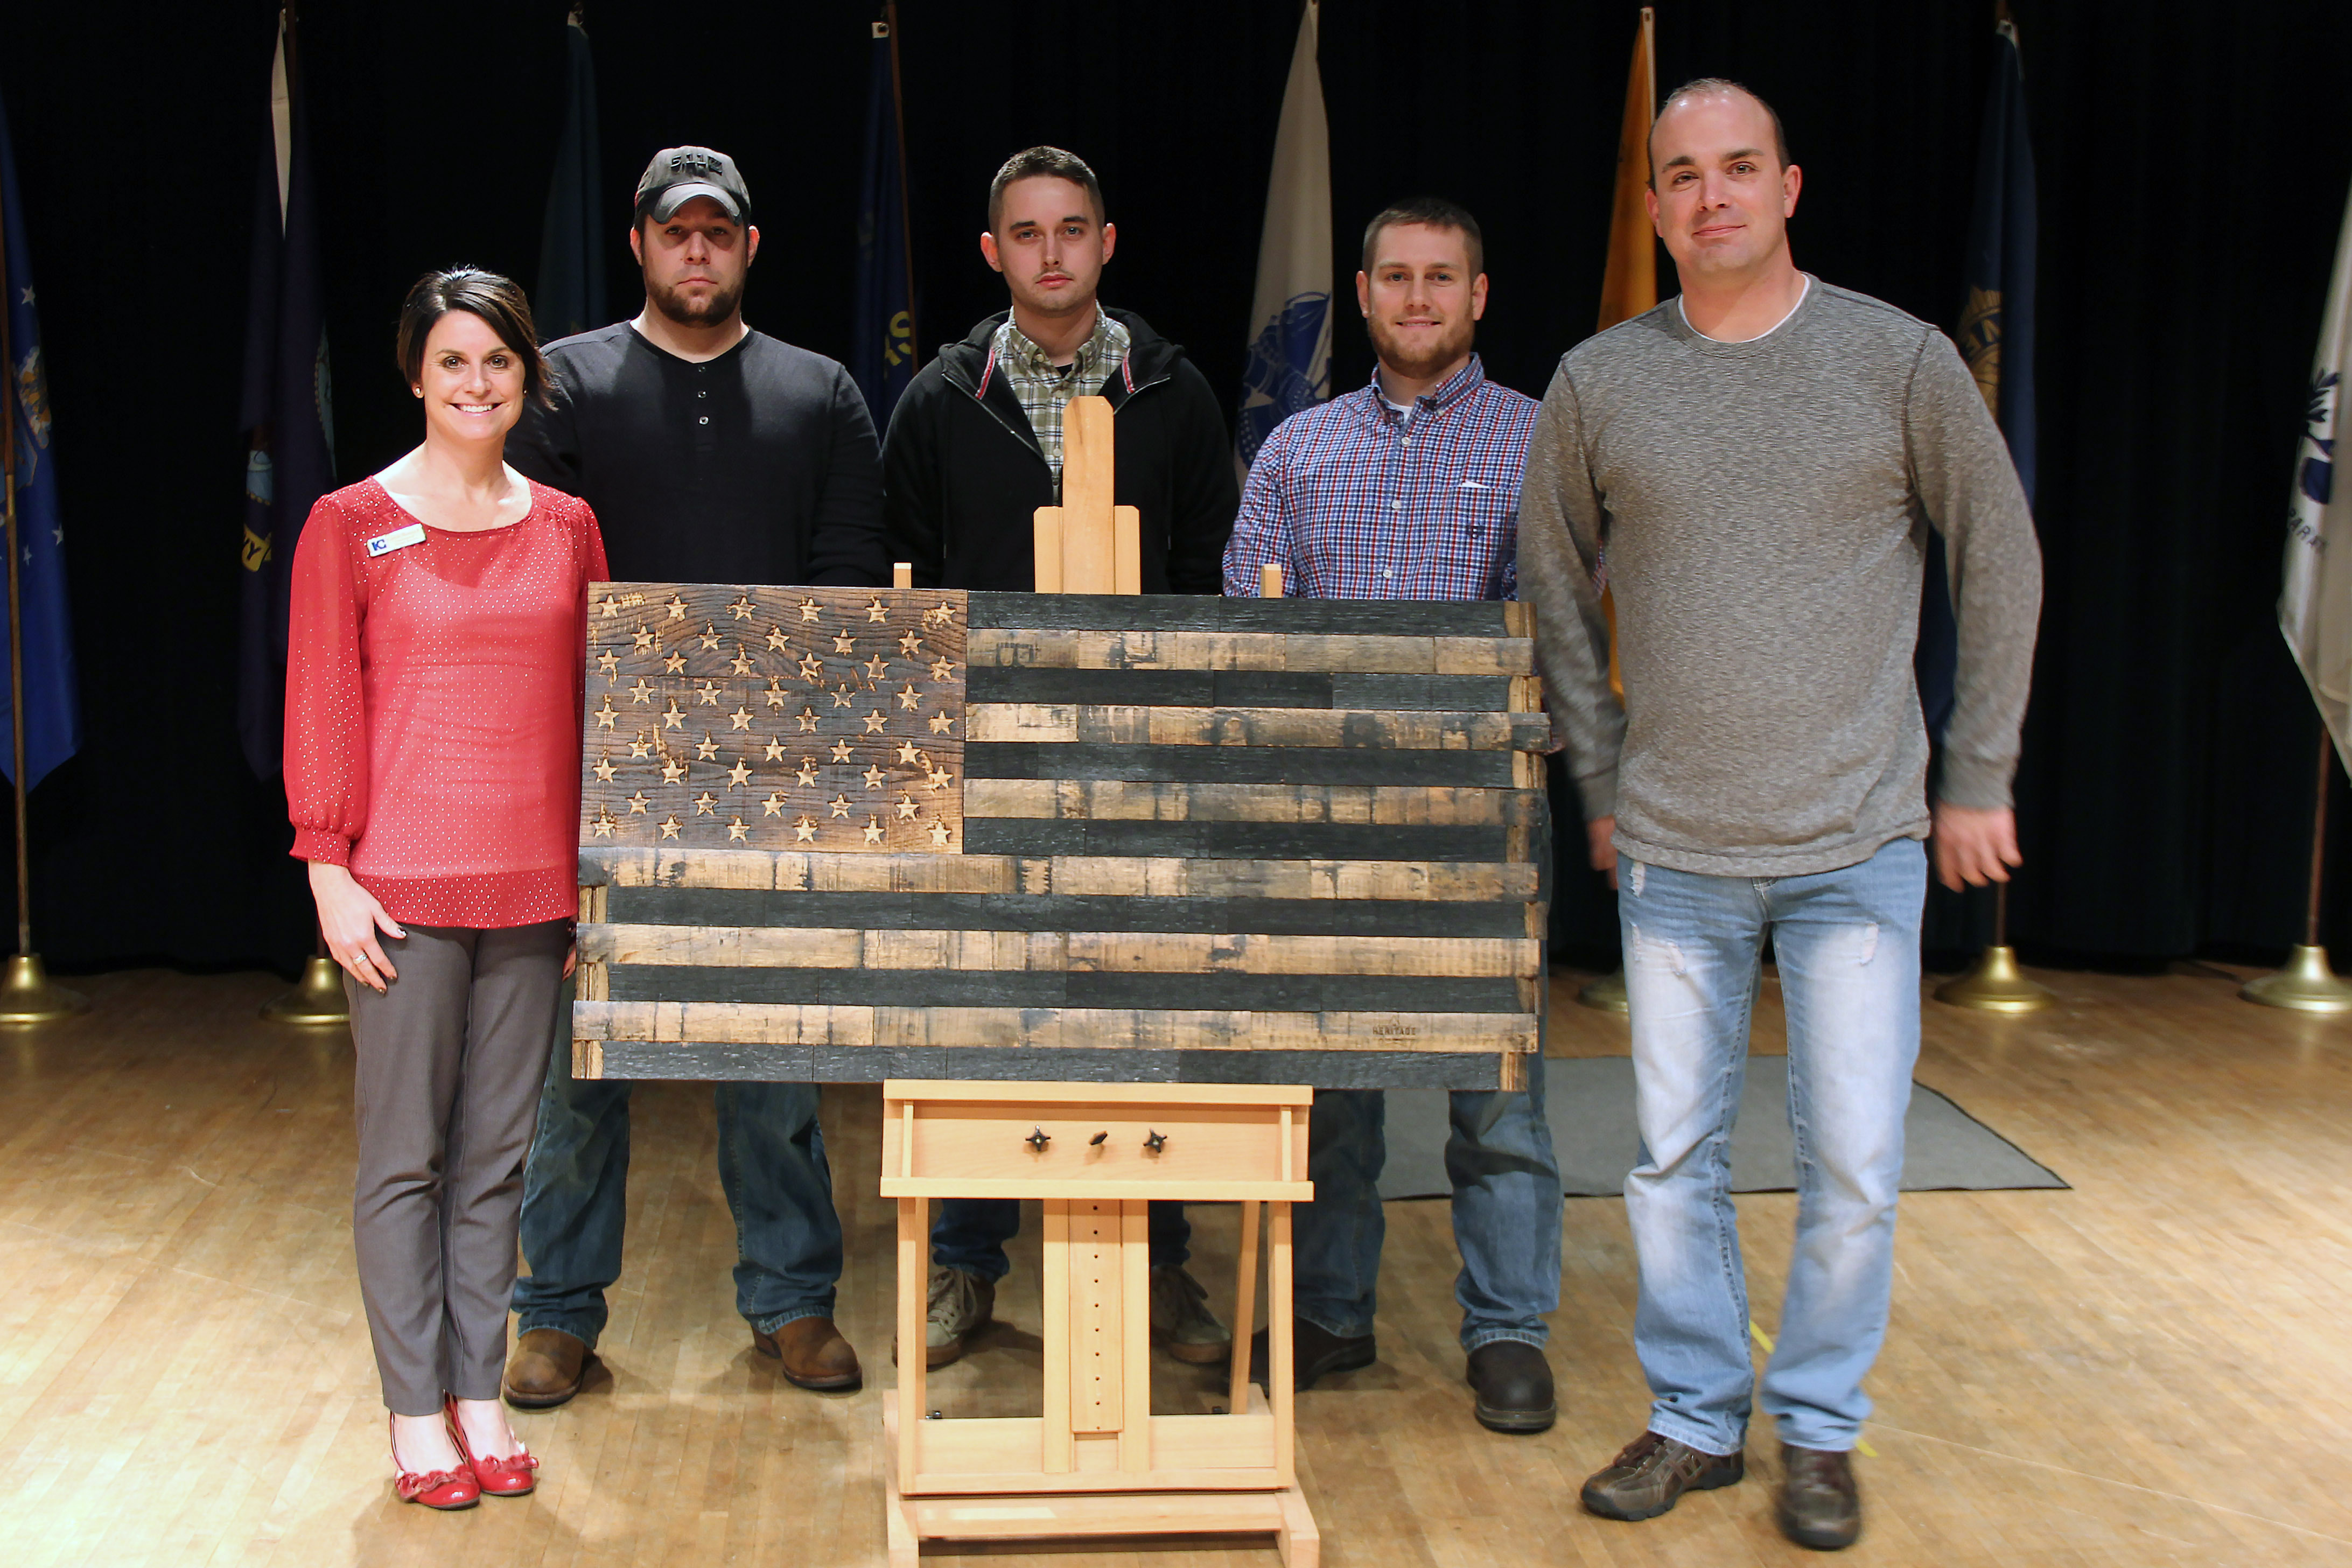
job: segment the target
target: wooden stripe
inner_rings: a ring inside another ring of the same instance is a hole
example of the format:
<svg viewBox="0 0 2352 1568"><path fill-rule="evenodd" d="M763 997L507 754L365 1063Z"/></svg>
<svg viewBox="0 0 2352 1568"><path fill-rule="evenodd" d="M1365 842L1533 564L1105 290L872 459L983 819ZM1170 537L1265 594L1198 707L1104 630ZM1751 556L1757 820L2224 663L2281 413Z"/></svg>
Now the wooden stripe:
<svg viewBox="0 0 2352 1568"><path fill-rule="evenodd" d="M1162 823L1005 818L966 825L965 843L973 850L1017 856L1131 856L1240 858L1297 855L1323 859L1390 859L1496 862L1524 859L1528 830L1503 827L1190 822Z"/></svg>
<svg viewBox="0 0 2352 1568"><path fill-rule="evenodd" d="M1328 936L1213 933L698 927L613 923L579 928L582 961L626 966L970 971L1095 972L1276 975L1524 977L1537 973L1541 944L1522 939L1399 938L1377 944Z"/></svg>
<svg viewBox="0 0 2352 1568"><path fill-rule="evenodd" d="M1448 785L1459 787L1528 787L1512 761L1531 753L1506 751L1353 750L1339 748L1022 742L969 742L964 754L969 778L1051 778L1375 785Z"/></svg>
<svg viewBox="0 0 2352 1568"><path fill-rule="evenodd" d="M1121 745L1186 745L1421 750L1540 750L1549 741L1549 722L1541 716L1484 712L1404 711L1283 708L1196 708L1029 703L974 704L967 710L968 741Z"/></svg>
<svg viewBox="0 0 2352 1568"><path fill-rule="evenodd" d="M962 1081L1311 1085L1325 1089L1442 1089L1475 1090L1520 1088L1525 1056L1466 1052L1170 1050L800 1047L702 1042L652 1043L583 1041L587 1077L619 1080L651 1079L869 1082L896 1077L951 1078Z"/></svg>
<svg viewBox="0 0 2352 1568"><path fill-rule="evenodd" d="M608 969L608 1001L624 1002L928 1008L961 1007L1310 1012L1381 1010L1402 1016L1428 1014L1517 1015L1530 1007L1531 994L1517 979L1447 976L1273 974L1024 970L782 968L614 964Z"/></svg>
<svg viewBox="0 0 2352 1568"><path fill-rule="evenodd" d="M1128 596L1103 595L972 592L966 596L971 627L1171 632L1225 631L1297 635L1389 634L1422 637L1494 637L1528 635L1511 630L1508 606L1494 601L1339 600L1296 597L1275 600L1191 595Z"/></svg>
<svg viewBox="0 0 2352 1568"><path fill-rule="evenodd" d="M1533 677L1391 675L1275 670L1088 669L985 666L969 671L966 696L970 702L1106 704L1109 705L1539 712L1539 685Z"/></svg>
<svg viewBox="0 0 2352 1568"><path fill-rule="evenodd" d="M1433 786L1402 787L1050 779L971 780L965 788L966 831L978 817L1053 817L1109 821L1205 821L1458 826L1529 826L1547 819L1549 804L1543 793Z"/></svg>
<svg viewBox="0 0 2352 1568"><path fill-rule="evenodd" d="M1538 1019L1534 1014L1434 1013L1402 1016L1384 1012L1202 1010L1171 1009L868 1006L606 1001L574 1003L574 1040L898 1047L1099 1048L1117 1041L1145 1050L1324 1050L1452 1052L1532 1051L1538 1047Z"/></svg>
<svg viewBox="0 0 2352 1568"><path fill-rule="evenodd" d="M1415 898L1180 898L1158 896L884 893L808 893L787 899L757 890L615 886L609 889L608 917L616 923L874 930L1097 931L1394 937L1518 938L1541 934L1544 905L1523 901L1444 901ZM1529 878L1534 868L1517 868Z"/></svg>
<svg viewBox="0 0 2352 1568"><path fill-rule="evenodd" d="M1394 900L1437 902L1501 902L1537 897L1538 868L1523 862L1225 859L1093 855L1030 858L992 855L861 856L716 849L664 850L631 848L583 851L580 874L583 887L823 895L1095 897L1172 899ZM780 920L752 923L826 923Z"/></svg>
<svg viewBox="0 0 2352 1568"><path fill-rule="evenodd" d="M1098 669L1281 670L1347 674L1521 676L1534 673L1532 643L1510 637L1442 637L1369 635L1320 637L1261 633L975 629L968 637L971 665Z"/></svg>

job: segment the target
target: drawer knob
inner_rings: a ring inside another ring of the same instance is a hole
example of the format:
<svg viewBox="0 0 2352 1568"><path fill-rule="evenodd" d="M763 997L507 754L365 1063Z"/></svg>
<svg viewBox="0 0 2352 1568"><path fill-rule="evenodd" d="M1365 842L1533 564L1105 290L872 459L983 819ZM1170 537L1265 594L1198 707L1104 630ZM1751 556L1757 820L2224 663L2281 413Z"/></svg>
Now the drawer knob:
<svg viewBox="0 0 2352 1568"><path fill-rule="evenodd" d="M1050 1136L1043 1131L1042 1127L1033 1127L1033 1132L1022 1141L1026 1142L1036 1152L1043 1152L1050 1142Z"/></svg>
<svg viewBox="0 0 2352 1568"><path fill-rule="evenodd" d="M1154 1130L1150 1131L1144 1142L1144 1148L1156 1154L1163 1150L1168 1141L1166 1136Z"/></svg>
<svg viewBox="0 0 2352 1568"><path fill-rule="evenodd" d="M1089 1147L1099 1146L1106 1142L1108 1135L1107 1131L1097 1132L1089 1142Z"/></svg>

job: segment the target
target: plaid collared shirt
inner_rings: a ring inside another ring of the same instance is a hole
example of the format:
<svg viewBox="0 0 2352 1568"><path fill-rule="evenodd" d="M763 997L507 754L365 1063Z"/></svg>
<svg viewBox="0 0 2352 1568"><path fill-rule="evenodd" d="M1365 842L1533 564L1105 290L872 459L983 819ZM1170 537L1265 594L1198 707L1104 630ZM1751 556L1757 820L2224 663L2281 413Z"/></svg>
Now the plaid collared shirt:
<svg viewBox="0 0 2352 1568"><path fill-rule="evenodd" d="M1128 329L1098 308L1095 327L1068 366L1059 366L1008 317L992 339L992 366L1002 370L1029 421L1052 471L1058 495L1064 455L1063 410L1071 397L1096 395L1125 363L1132 338Z"/></svg>
<svg viewBox="0 0 2352 1568"><path fill-rule="evenodd" d="M1288 417L1270 434L1250 470L1223 563L1224 594L1255 596L1264 563L1283 566L1286 595L1328 598L1491 600L1516 597L1517 510L1537 402L1486 380L1475 354L1463 369L1417 401L1406 420L1381 395L1376 373L1370 385Z"/></svg>

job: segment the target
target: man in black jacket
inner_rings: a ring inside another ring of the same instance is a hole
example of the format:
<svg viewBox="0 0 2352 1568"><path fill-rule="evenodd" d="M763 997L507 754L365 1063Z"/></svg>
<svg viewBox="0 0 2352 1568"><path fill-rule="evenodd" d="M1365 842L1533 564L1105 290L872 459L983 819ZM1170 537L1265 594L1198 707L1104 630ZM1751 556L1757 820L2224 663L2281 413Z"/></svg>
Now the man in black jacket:
<svg viewBox="0 0 2352 1568"><path fill-rule="evenodd" d="M1139 510L1142 592L1215 594L1239 500L1228 433L1210 385L1181 352L1134 315L1100 307L1097 283L1117 242L1093 171L1073 153L1042 145L1013 155L994 176L982 254L1007 281L1013 305L946 348L915 377L895 409L884 447L885 515L894 560L911 562L917 586L1033 592L1034 510L1060 502L1064 411L1070 397L1100 394L1114 408L1116 501ZM944 1200L935 1226L925 1352L929 1366L951 1363L992 1314L995 1283L1010 1270L1003 1245L1018 1231L1019 1204L1007 1200ZM1231 1334L1207 1308L1203 1291L1184 1268L1190 1232L1180 1204L1153 1203L1150 1216L1150 1314L1154 1338L1180 1360L1209 1364L1231 1354Z"/></svg>

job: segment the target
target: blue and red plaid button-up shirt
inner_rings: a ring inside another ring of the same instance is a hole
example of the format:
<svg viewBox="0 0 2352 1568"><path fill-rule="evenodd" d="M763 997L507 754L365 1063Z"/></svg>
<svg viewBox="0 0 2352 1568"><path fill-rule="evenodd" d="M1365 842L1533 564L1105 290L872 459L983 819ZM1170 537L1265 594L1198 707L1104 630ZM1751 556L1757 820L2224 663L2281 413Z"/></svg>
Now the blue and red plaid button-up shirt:
<svg viewBox="0 0 2352 1568"><path fill-rule="evenodd" d="M1368 387L1290 416L1271 433L1251 468L1223 563L1224 594L1254 597L1265 562L1282 565L1286 595L1328 598L1486 600L1516 597L1516 514L1537 402L1487 380L1475 353L1464 368L1416 402L1409 421L1385 402L1376 375Z"/></svg>

